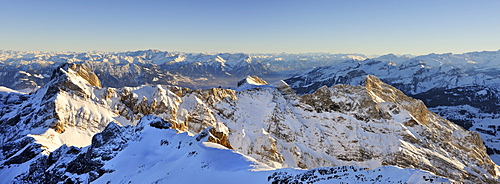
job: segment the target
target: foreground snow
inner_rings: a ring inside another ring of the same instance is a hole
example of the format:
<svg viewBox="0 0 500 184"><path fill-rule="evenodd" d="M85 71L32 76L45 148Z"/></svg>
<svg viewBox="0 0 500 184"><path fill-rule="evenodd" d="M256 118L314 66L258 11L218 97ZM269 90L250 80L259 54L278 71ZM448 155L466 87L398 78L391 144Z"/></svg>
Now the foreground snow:
<svg viewBox="0 0 500 184"><path fill-rule="evenodd" d="M172 125L155 116L144 116L136 126L121 127L113 123L109 124L105 130L94 137L91 145L83 148L70 147L64 146L53 152L51 156L39 155L31 161L31 166L26 164L16 165L0 170L0 183L7 183L44 182L45 172L57 177L50 180L54 182L59 181L82 183L199 183L290 183L295 182L336 183L340 182L359 183L450 183L450 181L421 170L411 169L404 169L392 166L385 166L371 170L354 166L325 167L308 170L291 169L282 169L276 170L236 151L228 149L218 144L206 142L211 133L207 130L196 136L190 136L185 133L179 133L175 130L167 128ZM40 164L47 160L53 164L47 165ZM43 172L38 174L37 170ZM83 161L86 165L81 165Z"/></svg>

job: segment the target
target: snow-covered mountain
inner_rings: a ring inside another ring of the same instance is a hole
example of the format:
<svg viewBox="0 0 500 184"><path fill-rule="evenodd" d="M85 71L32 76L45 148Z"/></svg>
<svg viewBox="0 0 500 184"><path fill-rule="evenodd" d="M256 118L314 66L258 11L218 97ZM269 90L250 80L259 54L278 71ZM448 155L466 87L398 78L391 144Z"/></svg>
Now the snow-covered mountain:
<svg viewBox="0 0 500 184"><path fill-rule="evenodd" d="M218 183L289 183L293 181L308 182L353 182L388 183L409 182L450 183L447 179L417 169L404 169L391 166L384 166L373 170L352 166L342 166L307 170L289 169L271 170L272 168L238 152L208 141L210 135L212 136L208 129L195 136L190 136L186 133L178 134L176 130L169 128L170 124L160 118L148 115L140 119L136 126L121 127L114 123L110 123L102 132L95 135L90 146L82 148L63 145L48 156L41 155L34 158L31 164L10 164L11 168L4 169L0 182L5 183L90 183Z"/></svg>
<svg viewBox="0 0 500 184"><path fill-rule="evenodd" d="M152 50L125 52L92 52L84 53L62 52L30 52L0 51L0 85L18 90L27 88L36 89L49 81L52 71L64 63L83 63L99 76L103 86L108 87L139 86L145 84L167 84L193 88L224 87L233 87L238 80L248 75L256 75L274 81L289 75L294 72L314 67L331 65L345 60L366 59L366 56L355 54L274 54L210 53L187 53Z"/></svg>
<svg viewBox="0 0 500 184"><path fill-rule="evenodd" d="M467 129L479 132L488 148L488 152L496 162L500 164L500 136L497 132L500 126L500 92L500 51L486 51L461 54L432 54L410 58L402 56L388 55L362 61L347 61L340 64L327 67L319 67L302 73L285 80L293 88L300 94L311 93L324 85L329 86L340 84L358 85L368 75L375 75L385 82L413 97L423 100L430 110L462 126Z"/></svg>
<svg viewBox="0 0 500 184"><path fill-rule="evenodd" d="M481 138L477 133L466 130L428 110L423 102L406 96L400 91L384 83L374 76L364 77L362 86L340 85L320 88L311 94L298 95L283 81L270 84L256 77L249 77L241 81L237 90L219 88L201 89L196 90L174 86L160 85L146 85L135 87L114 88L102 87L102 81L85 64L65 64L55 70L49 82L32 94L9 93L9 98L2 96L3 106L0 112L0 133L2 142L0 158L0 181L22 183L45 182L71 182L122 183L132 181L158 182L177 181L215 181L222 183L246 182L251 183L326 182L365 182L369 183L428 182L458 182L493 183L498 182L500 171L487 154ZM200 178L191 178L193 172L200 173Z"/></svg>

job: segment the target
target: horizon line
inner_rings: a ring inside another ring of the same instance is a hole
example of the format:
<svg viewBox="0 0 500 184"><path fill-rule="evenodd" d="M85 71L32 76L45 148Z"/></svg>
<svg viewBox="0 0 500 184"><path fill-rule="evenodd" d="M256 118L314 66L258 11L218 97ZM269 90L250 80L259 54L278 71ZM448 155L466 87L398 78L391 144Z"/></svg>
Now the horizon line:
<svg viewBox="0 0 500 184"><path fill-rule="evenodd" d="M268 55L285 54L297 55L304 54L313 54L336 55L353 55L374 56L378 56L376 57L388 55L405 56L421 56L435 54L439 55L448 54L458 54L456 55L462 54L484 52L495 52L500 51L500 49L496 50L477 50L464 52L460 53L446 52L438 53L432 52L425 54L408 54L410 53L403 54L391 52L384 54L368 54L352 52L353 53L337 53L317 51L317 52L313 51L309 52L244 52L240 51L234 52L199 52L187 51L169 50L153 49L148 49L127 50L123 51L104 51L100 50L84 51L72 51L70 50L66 51L60 50L56 51L56 50L52 51L32 50L13 50L9 49L9 50L0 49L0 52L4 52L37 53L122 53L131 52L150 51L169 52L173 53L196 54L246 54L253 55L251 54L259 55L263 55L270 54Z"/></svg>

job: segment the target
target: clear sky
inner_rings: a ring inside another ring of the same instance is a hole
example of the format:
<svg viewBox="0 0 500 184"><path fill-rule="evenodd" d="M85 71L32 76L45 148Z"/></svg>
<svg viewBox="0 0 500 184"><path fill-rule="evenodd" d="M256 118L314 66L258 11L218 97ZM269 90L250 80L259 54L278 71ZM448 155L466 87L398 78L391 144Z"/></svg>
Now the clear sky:
<svg viewBox="0 0 500 184"><path fill-rule="evenodd" d="M164 0L98 0L0 0L0 50L36 51L121 51L151 49L170 51L197 52L229 52L266 53L287 52L292 53L315 52L376 54L393 53L397 54L460 53L472 51L493 50L500 50L500 0L331 0L327 1L309 0L179 0L174 1Z"/></svg>

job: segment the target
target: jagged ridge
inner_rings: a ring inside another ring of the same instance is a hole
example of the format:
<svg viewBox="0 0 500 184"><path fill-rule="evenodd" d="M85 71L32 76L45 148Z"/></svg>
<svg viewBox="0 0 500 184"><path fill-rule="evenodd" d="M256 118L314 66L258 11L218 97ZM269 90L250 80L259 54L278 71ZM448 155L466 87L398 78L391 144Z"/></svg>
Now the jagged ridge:
<svg viewBox="0 0 500 184"><path fill-rule="evenodd" d="M79 143L64 135L78 136L82 139L87 139L90 146L90 136L103 130L111 121L119 125L134 125L144 116L153 114L172 124L171 128L192 134L202 134L208 130L212 138L207 140L238 151L274 168L291 167L312 168L325 166L348 165L355 165L372 169L382 165L393 165L405 168L413 168L425 170L456 181L493 182L499 177L497 167L486 154L486 150L477 134L463 129L427 110L422 102L405 96L402 92L382 82L374 76L368 76L364 81L364 86L337 85L330 88L323 87L311 94L301 96L295 94L284 82L240 91L217 88L198 90L169 86L145 86L119 89L111 88L101 88L94 86L84 77L78 76L74 70L75 67L63 67L59 76L54 76L53 81L19 105L10 108L15 109L1 116L2 140L13 141L12 145L2 148L2 165L11 167L26 163L42 153L49 154L64 144L75 145ZM79 88L61 86L57 93L47 93L47 89L64 79ZM38 107L26 114L22 108ZM31 119L37 115L44 115L42 119ZM32 129L19 128L26 125Z"/></svg>

